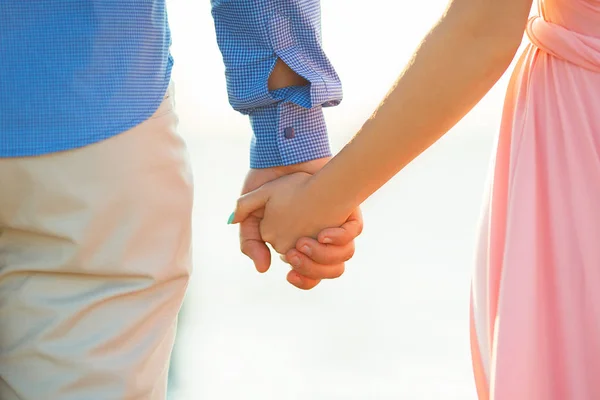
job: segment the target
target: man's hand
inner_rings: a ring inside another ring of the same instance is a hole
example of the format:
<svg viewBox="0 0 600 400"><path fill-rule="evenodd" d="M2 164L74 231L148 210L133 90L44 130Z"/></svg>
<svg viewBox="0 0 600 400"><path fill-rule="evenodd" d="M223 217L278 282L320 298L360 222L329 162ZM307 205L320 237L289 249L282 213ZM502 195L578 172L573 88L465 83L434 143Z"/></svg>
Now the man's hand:
<svg viewBox="0 0 600 400"><path fill-rule="evenodd" d="M287 276L288 281L298 288L308 290L316 286L321 280L338 277L344 272L344 263L354 255L354 239L361 233L363 223L361 213L357 210L342 227L325 229L318 236L318 240L307 238L301 238L297 243L296 248L288 251L283 259L291 264L293 269ZM266 272L271 264L271 256L270 251L260 235L260 224L263 210L254 213L240 224L240 247L242 252L253 260L257 270L262 273ZM285 175L297 172L305 172L314 174L329 161L328 157L294 165L261 169L252 169L248 172L242 190L242 194L252 191L266 183Z"/></svg>

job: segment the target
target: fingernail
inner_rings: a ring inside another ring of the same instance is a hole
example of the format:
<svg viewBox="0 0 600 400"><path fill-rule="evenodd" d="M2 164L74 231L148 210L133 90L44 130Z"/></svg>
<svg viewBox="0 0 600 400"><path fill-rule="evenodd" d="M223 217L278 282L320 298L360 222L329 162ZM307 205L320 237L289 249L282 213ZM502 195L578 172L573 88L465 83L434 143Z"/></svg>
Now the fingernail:
<svg viewBox="0 0 600 400"><path fill-rule="evenodd" d="M234 213L233 211L229 217L227 224L232 224L233 221L235 217L235 210Z"/></svg>
<svg viewBox="0 0 600 400"><path fill-rule="evenodd" d="M327 237L323 239L322 242L324 244L330 244L334 241L331 238Z"/></svg>
<svg viewBox="0 0 600 400"><path fill-rule="evenodd" d="M289 262L293 267L299 267L301 263L300 258L296 256L292 256Z"/></svg>
<svg viewBox="0 0 600 400"><path fill-rule="evenodd" d="M307 245L305 245L301 247L300 251L305 254L305 255L310 256L312 252L311 248Z"/></svg>

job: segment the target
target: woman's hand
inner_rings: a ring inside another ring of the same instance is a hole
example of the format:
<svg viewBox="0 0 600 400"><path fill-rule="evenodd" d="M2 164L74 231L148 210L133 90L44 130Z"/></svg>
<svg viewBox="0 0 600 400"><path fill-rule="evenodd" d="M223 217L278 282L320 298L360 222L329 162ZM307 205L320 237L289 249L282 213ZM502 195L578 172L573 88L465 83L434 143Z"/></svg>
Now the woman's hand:
<svg viewBox="0 0 600 400"><path fill-rule="evenodd" d="M267 183L254 191L241 196L238 200L232 223L242 222L253 213L264 208L263 218L260 225L260 233L264 241L270 243L279 254L283 254L294 247L296 241L302 236L314 237L320 229L309 229L309 218L302 213L306 205L300 204L302 190L312 175L300 172L282 177Z"/></svg>
<svg viewBox="0 0 600 400"><path fill-rule="evenodd" d="M294 248L299 238L304 237L316 237L324 228L338 227L348 220L352 221L351 215L347 215L320 207L318 200L306 189L312 175L305 173L294 173L267 183L256 190L239 198L232 223L240 223L256 211L264 208L263 220L261 221L260 230L263 240L271 244L278 253L283 254ZM292 257L287 257L286 261L290 262L293 267ZM357 211L355 220L360 220L360 215Z"/></svg>

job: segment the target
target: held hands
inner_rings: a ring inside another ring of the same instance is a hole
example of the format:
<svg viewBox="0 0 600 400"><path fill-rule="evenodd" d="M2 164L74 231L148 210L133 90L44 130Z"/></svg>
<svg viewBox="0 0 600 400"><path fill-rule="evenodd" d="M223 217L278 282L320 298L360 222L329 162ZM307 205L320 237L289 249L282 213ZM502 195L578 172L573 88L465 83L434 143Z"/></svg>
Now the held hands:
<svg viewBox="0 0 600 400"><path fill-rule="evenodd" d="M241 222L256 211L263 210L263 215L260 225L260 233L264 241L270 243L279 254L283 254L294 246L296 241L301 237L315 237L319 231L318 227L311 226L309 216L305 216L296 206L297 194L302 191L303 187L310 178L311 174L299 172L285 176L267 183L255 190L240 197L237 203L232 223Z"/></svg>
<svg viewBox="0 0 600 400"><path fill-rule="evenodd" d="M325 210L315 201L307 200L305 186L311 176L309 173L298 172L282 176L274 180L269 179L266 183L241 197L238 201L231 223L241 223L241 235L248 237L248 229L253 232L254 243L242 240L242 251L254 259L258 271L265 272L270 262L270 255L264 243L269 242L277 252L285 255L281 257L293 267L288 276L289 282L302 289L309 289L317 285L321 279L330 279L339 277L344 271L344 262L350 259L354 252L354 238L360 234L362 229L362 217L358 209L350 215L335 215L334 210ZM258 259L250 255L248 251L249 244L253 246L264 246L263 256ZM268 257L268 263L264 262L264 257ZM338 227L325 229L329 226Z"/></svg>

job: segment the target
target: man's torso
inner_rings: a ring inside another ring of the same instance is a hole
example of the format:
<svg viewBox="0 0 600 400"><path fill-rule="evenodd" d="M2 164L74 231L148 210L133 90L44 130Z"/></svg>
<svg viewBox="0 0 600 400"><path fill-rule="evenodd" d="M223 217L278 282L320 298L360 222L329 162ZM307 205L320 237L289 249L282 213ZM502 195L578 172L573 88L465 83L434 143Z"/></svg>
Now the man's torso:
<svg viewBox="0 0 600 400"><path fill-rule="evenodd" d="M151 116L161 102L169 82L172 62L169 52L170 36L164 0L56 0L52 1L32 0L3 0L0 4L0 157L32 156L80 147L102 140L129 129Z"/></svg>

